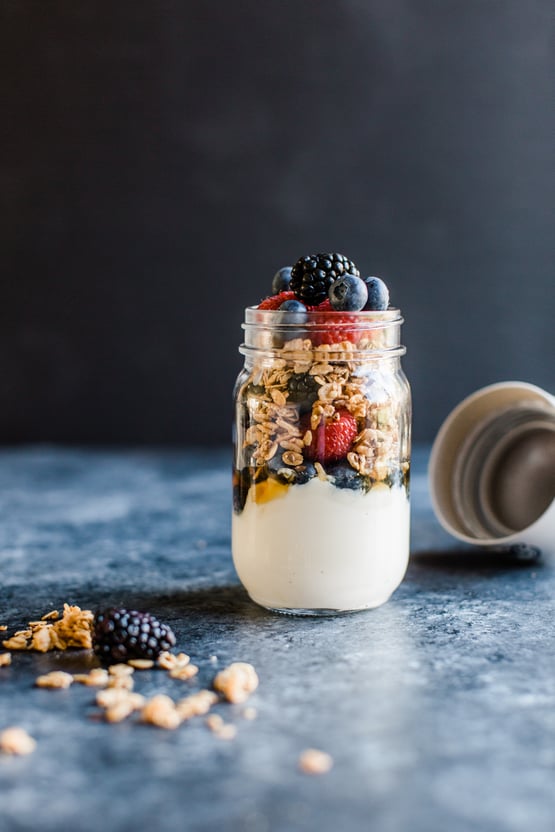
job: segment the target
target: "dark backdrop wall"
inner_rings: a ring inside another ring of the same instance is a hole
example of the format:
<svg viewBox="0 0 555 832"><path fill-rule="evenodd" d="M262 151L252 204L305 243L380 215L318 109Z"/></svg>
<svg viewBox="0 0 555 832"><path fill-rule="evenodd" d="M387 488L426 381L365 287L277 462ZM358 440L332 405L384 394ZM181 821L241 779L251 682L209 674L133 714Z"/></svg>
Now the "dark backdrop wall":
<svg viewBox="0 0 555 832"><path fill-rule="evenodd" d="M171 1L3 0L0 6L2 133L1 169L0 442L40 441L225 443L230 435L230 392L237 369L242 308L266 295L275 269L313 251L338 250L354 258L363 272L383 275L405 316L406 369L414 390L416 439L430 439L450 407L480 385L515 377L555 389L554 187L553 34L552 0L235 0Z"/></svg>

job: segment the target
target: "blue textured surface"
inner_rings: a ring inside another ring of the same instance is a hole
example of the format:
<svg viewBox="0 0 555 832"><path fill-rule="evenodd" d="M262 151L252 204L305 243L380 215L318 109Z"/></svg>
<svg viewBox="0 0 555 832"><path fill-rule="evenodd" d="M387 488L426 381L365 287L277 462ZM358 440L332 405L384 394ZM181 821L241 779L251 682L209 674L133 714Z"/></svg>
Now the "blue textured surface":
<svg viewBox="0 0 555 832"><path fill-rule="evenodd" d="M63 692L34 689L35 675L54 669L84 670L96 662L86 653L14 654L12 667L0 669L0 727L19 723L37 739L37 752L26 758L0 758L0 831L5 832L76 829L81 832L143 830L227 830L251 832L372 829L381 832L552 831L555 808L555 569L548 563L500 552L489 554L459 547L441 531L431 512L424 473L425 452L417 453L413 483L413 555L407 578L388 604L374 611L329 619L297 619L269 614L253 605L237 583L230 558L230 454L226 452L90 452L33 448L0 452L0 551L2 579L0 621L15 629L67 600L91 608L113 603L149 609L173 625L180 645L200 668L199 678L184 684L153 670L137 675L136 690L181 696L211 682L216 669L233 660L252 661L260 675L260 688L252 699L259 718L246 722L239 706L218 705L216 710L239 727L233 742L218 740L199 719L171 733L130 722L110 726L94 719L94 690L76 686ZM309 745L331 752L336 764L330 774L314 779L297 772L298 754Z"/></svg>

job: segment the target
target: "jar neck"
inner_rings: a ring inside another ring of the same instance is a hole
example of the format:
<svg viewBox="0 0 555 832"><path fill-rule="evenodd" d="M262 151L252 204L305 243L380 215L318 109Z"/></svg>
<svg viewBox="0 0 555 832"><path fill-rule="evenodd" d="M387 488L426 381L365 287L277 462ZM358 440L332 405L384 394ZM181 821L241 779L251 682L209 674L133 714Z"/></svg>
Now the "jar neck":
<svg viewBox="0 0 555 832"><path fill-rule="evenodd" d="M322 312L308 312L301 321L288 322L287 317L278 311L248 307L245 311L245 321L242 327L245 333L245 339L239 350L248 360L267 361L282 359L294 361L310 353L315 360L334 360L365 361L391 359L397 363L406 350L400 342L400 331L403 319L398 308L382 311L339 313L334 311Z"/></svg>

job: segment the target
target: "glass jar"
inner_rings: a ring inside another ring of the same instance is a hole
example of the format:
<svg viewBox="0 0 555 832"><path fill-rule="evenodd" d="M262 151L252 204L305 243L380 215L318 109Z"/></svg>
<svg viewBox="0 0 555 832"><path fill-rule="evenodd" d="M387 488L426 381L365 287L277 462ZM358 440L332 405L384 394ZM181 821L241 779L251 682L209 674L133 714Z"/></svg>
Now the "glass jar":
<svg viewBox="0 0 555 832"><path fill-rule="evenodd" d="M402 318L397 308L381 312L308 312L296 319L295 314L247 307L244 326L245 340L240 349L246 360L235 387L235 401L232 544L235 569L251 598L263 607L283 613L321 615L371 608L384 603L404 578L409 556L409 483L411 410L410 387L399 362L405 351L399 340Z"/></svg>

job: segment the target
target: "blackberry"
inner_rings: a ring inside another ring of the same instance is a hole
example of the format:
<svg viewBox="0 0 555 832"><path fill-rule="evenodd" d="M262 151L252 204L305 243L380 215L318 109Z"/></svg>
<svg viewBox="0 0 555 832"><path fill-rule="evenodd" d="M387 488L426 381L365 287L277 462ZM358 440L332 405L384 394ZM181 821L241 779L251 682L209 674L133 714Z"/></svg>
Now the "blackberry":
<svg viewBox="0 0 555 832"><path fill-rule="evenodd" d="M328 289L333 282L345 274L359 275L359 271L354 263L343 255L338 253L332 253L326 254L320 253L300 258L292 268L290 288L300 300L310 305L317 305L328 297Z"/></svg>
<svg viewBox="0 0 555 832"><path fill-rule="evenodd" d="M311 406L318 396L318 384L313 377L306 373L294 373L290 376L287 384L289 393L288 397L288 401L307 405Z"/></svg>
<svg viewBox="0 0 555 832"><path fill-rule="evenodd" d="M145 659L156 659L161 652L169 650L176 644L176 638L170 627L161 623L152 614L131 610L112 608L96 613L93 634L94 653L108 663L140 658Z"/></svg>

